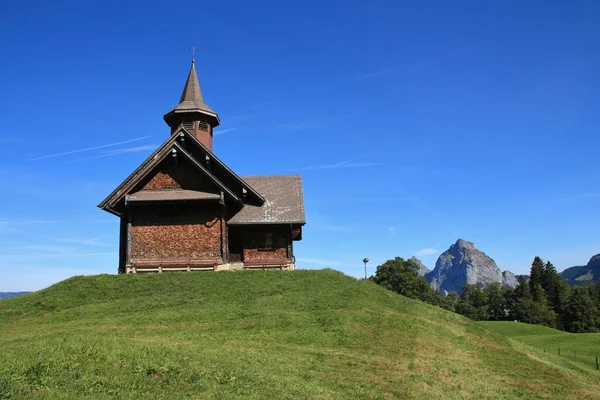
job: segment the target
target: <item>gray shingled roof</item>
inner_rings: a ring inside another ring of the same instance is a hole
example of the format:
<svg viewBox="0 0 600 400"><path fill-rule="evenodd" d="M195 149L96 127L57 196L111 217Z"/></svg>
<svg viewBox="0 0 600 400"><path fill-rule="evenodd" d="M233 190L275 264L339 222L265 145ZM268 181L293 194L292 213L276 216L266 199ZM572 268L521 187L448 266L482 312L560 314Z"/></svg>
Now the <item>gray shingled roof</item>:
<svg viewBox="0 0 600 400"><path fill-rule="evenodd" d="M126 202L144 202L182 200L211 200L220 199L220 195L212 193L190 190L179 190L142 190L129 195Z"/></svg>
<svg viewBox="0 0 600 400"><path fill-rule="evenodd" d="M301 175L268 175L266 176L249 176L241 177L244 181L264 197L266 202L261 206L255 206L246 204L243 209L230 219L228 224L232 225L281 223L284 224L305 224L304 206Z"/></svg>

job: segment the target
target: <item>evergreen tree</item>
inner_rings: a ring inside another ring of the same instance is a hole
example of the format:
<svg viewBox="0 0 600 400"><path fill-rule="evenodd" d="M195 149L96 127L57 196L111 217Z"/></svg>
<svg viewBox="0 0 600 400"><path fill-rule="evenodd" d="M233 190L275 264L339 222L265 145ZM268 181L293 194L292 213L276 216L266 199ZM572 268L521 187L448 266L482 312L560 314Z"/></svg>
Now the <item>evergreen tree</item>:
<svg viewBox="0 0 600 400"><path fill-rule="evenodd" d="M506 299L504 295L504 289L501 284L497 282L493 282L486 287L483 291L484 296L487 302L488 314L490 320L501 320L506 318L507 314Z"/></svg>
<svg viewBox="0 0 600 400"><path fill-rule="evenodd" d="M535 286L531 288L532 296L532 300L536 302L545 307L547 306L547 300L544 289L543 288L540 283L535 285ZM530 285L531 287L531 283L530 281Z"/></svg>
<svg viewBox="0 0 600 400"><path fill-rule="evenodd" d="M565 311L564 321L567 330L571 332L596 332L598 329L598 312L595 301L590 295L589 289L584 287L574 287L571 293L571 297L568 306Z"/></svg>
<svg viewBox="0 0 600 400"><path fill-rule="evenodd" d="M518 284L514 291L515 300L516 299L520 299L531 298L531 292L529 288L529 284L525 276L521 275L520 274L517 278Z"/></svg>
<svg viewBox="0 0 600 400"><path fill-rule="evenodd" d="M540 324L552 327L556 326L557 317L555 312L548 307L548 303L542 283L545 283L545 265L541 258L535 257L531 269L529 282L522 276L517 277L519 284L514 292L513 302L510 309L510 317L519 321L534 324Z"/></svg>
<svg viewBox="0 0 600 400"><path fill-rule="evenodd" d="M462 289L462 293L456 307L456 312L457 312L473 320L488 320L489 318L487 300L485 293L482 291L481 286L464 283Z"/></svg>
<svg viewBox="0 0 600 400"><path fill-rule="evenodd" d="M516 292L515 288L508 287L504 287L503 290L504 301L506 312L506 318L510 319L514 319L513 312L514 307L516 300Z"/></svg>
<svg viewBox="0 0 600 400"><path fill-rule="evenodd" d="M551 327L555 327L556 323L556 314L545 306L533 300L533 298L521 298L516 300L512 313L512 314L517 321L533 324L539 324Z"/></svg>
<svg viewBox="0 0 600 400"><path fill-rule="evenodd" d="M558 315L562 314L569 300L570 292L570 286L560 277L552 263L547 262L544 267L541 283L545 293L548 302L548 306Z"/></svg>
<svg viewBox="0 0 600 400"><path fill-rule="evenodd" d="M532 264L530 272L529 284L529 288L532 295L534 299L541 298L541 293L538 292L539 287L543 289L542 282L543 284L544 267L544 263L541 258L536 256Z"/></svg>
<svg viewBox="0 0 600 400"><path fill-rule="evenodd" d="M553 290L552 297L549 298L549 304L553 309L557 315L557 328L562 330L566 329L565 317L567 308L569 304L571 295L571 288L568 283L559 277L559 280L555 283L555 287Z"/></svg>

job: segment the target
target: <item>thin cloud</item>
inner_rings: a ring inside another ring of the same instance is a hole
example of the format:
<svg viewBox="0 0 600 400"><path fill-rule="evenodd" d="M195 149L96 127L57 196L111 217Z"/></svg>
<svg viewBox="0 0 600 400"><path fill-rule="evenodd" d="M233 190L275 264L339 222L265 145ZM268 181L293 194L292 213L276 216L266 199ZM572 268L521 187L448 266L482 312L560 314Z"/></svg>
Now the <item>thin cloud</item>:
<svg viewBox="0 0 600 400"><path fill-rule="evenodd" d="M157 144L147 145L134 147L124 148L111 150L109 151L101 152L101 154L94 156L65 162L65 164L70 164L102 158L119 155L140 152L150 152L156 150L158 146Z"/></svg>
<svg viewBox="0 0 600 400"><path fill-rule="evenodd" d="M330 199L316 200L315 202L319 204L338 204L341 202L346 204L361 203L377 203L384 202L403 201L412 200L411 198L405 197L373 197L355 198L346 196L345 198L341 199L340 198Z"/></svg>
<svg viewBox="0 0 600 400"><path fill-rule="evenodd" d="M415 253L416 256L424 256L431 255L439 253L439 252L437 249L433 248L423 248Z"/></svg>
<svg viewBox="0 0 600 400"><path fill-rule="evenodd" d="M136 138L124 141L118 142L87 148L74 150L66 152L58 153L34 158L26 159L26 161L32 161L51 158L85 152L104 148L111 147L142 140L152 137L150 136L144 136L142 137Z"/></svg>
<svg viewBox="0 0 600 400"><path fill-rule="evenodd" d="M308 170L322 170L327 169L350 168L365 167L378 166L383 165L383 163L377 162L369 162L367 163L350 163L340 164L322 165L318 165L305 167L300 169L305 171Z"/></svg>
<svg viewBox="0 0 600 400"><path fill-rule="evenodd" d="M388 232L392 235L395 235L396 234L396 230L394 226L388 228Z"/></svg>
<svg viewBox="0 0 600 400"><path fill-rule="evenodd" d="M228 129L216 130L214 132L215 135L220 135L231 132L237 130L237 128L226 128Z"/></svg>
<svg viewBox="0 0 600 400"><path fill-rule="evenodd" d="M460 50L450 53L442 54L410 63L399 67L385 69L357 76L353 79L356 80L367 79L395 73L415 67L416 67L425 62L432 62L438 59L445 57L450 57L457 56L469 53L473 51L473 49L463 49L465 50Z"/></svg>
<svg viewBox="0 0 600 400"><path fill-rule="evenodd" d="M375 72L369 73L355 77L354 79L357 80L372 78L397 72L401 71L402 70L407 68L405 67L397 67L399 68L394 68L382 70Z"/></svg>
<svg viewBox="0 0 600 400"><path fill-rule="evenodd" d="M99 241L103 238L101 237L98 237L90 239L66 238L60 238L54 239L57 241L63 243L73 244L84 245L103 245L105 244Z"/></svg>
<svg viewBox="0 0 600 400"><path fill-rule="evenodd" d="M148 145L133 147L116 149L105 152L101 155L104 157L108 156L112 156L129 153L140 152L152 151L157 149L158 145L154 144L150 144L152 145Z"/></svg>
<svg viewBox="0 0 600 400"><path fill-rule="evenodd" d="M33 220L31 221L0 221L1 226L2 225L15 225L34 224L43 224L54 223L58 223L61 221L55 220Z"/></svg>
<svg viewBox="0 0 600 400"><path fill-rule="evenodd" d="M112 220L104 219L93 219L91 220L26 220L22 221L6 220L0 220L0 225L17 225L38 224L65 224L74 223L78 224L85 223L112 222Z"/></svg>
<svg viewBox="0 0 600 400"><path fill-rule="evenodd" d="M12 143L16 142L16 138L12 137L13 136L0 135L0 143Z"/></svg>
<svg viewBox="0 0 600 400"><path fill-rule="evenodd" d="M308 166L296 169L294 170L299 170L303 171L310 170L323 170L328 169L351 168L363 167L378 166L384 164L380 162L355 162L364 158L373 155L371 154L365 155L350 159L337 163L333 164L317 165Z"/></svg>

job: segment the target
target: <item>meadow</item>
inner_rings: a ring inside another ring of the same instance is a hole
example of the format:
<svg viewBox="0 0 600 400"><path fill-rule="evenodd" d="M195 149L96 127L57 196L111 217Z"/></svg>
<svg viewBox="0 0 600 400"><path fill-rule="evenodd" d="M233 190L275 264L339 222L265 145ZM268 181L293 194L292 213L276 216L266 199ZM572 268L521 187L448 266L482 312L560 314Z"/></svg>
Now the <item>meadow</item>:
<svg viewBox="0 0 600 400"><path fill-rule="evenodd" d="M304 399L587 399L598 398L599 372L564 358L543 352L454 313L392 293L368 281L357 280L332 270L284 272L254 271L74 277L39 292L0 301L0 399L207 399Z"/></svg>
<svg viewBox="0 0 600 400"><path fill-rule="evenodd" d="M546 353L558 354L560 349L560 354L564 357L568 358L574 362L580 363L596 369L595 357L600 357L600 333L570 333L539 325L535 325L517 322L509 322L501 321L493 322L489 321L487 322L479 322L484 326L490 329L507 336L517 341L534 347L539 350L546 350Z"/></svg>

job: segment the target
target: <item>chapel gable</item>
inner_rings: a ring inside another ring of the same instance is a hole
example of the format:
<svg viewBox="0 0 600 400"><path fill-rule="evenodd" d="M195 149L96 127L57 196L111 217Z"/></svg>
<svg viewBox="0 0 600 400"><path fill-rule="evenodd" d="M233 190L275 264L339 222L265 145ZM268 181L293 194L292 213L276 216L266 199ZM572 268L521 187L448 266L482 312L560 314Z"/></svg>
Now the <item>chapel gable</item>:
<svg viewBox="0 0 600 400"><path fill-rule="evenodd" d="M184 158L180 159L172 157L167 157L142 180L133 191L144 190L175 190L177 189L203 191L208 192L218 193L218 188L214 183L204 175L199 173L197 169L191 162Z"/></svg>

